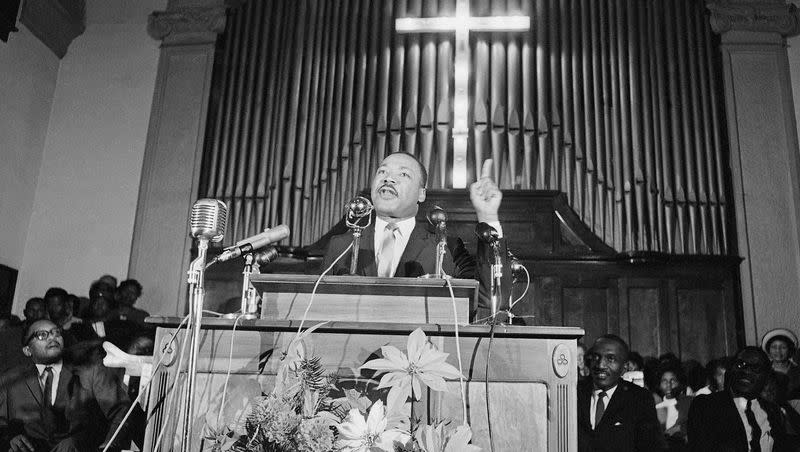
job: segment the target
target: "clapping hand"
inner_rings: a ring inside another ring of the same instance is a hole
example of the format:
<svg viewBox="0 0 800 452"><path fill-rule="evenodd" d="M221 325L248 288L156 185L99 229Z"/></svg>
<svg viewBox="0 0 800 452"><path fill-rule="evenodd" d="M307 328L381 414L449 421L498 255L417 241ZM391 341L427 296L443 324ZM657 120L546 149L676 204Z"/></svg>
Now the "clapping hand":
<svg viewBox="0 0 800 452"><path fill-rule="evenodd" d="M483 164L480 178L470 186L470 198L477 215L478 222L494 222L499 221L498 212L502 198L502 193L493 179L492 174L492 167L493 163L492 159L486 159Z"/></svg>

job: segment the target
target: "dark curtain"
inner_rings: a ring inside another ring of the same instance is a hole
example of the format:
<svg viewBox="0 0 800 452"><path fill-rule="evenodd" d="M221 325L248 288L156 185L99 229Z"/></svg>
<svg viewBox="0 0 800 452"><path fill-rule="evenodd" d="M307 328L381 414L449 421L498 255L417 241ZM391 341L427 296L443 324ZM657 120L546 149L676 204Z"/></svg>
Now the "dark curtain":
<svg viewBox="0 0 800 452"><path fill-rule="evenodd" d="M730 174L727 163L718 53L702 0L472 0L471 15L525 15L532 18L529 32L471 32L469 180L485 158L495 158L497 182L505 189L554 189L566 193L573 208L596 234L618 251L656 251L684 254L726 254L732 252L727 196ZM220 41L199 196L222 199L230 205L227 243L251 235L268 226L284 223L292 228L291 245L310 245L341 218L343 202L367 187L374 167L389 152L405 151L417 155L429 167L431 189L451 187L454 33L396 34L394 18L446 16L455 14L455 0L426 1L352 0L252 0L230 10L229 26Z"/></svg>

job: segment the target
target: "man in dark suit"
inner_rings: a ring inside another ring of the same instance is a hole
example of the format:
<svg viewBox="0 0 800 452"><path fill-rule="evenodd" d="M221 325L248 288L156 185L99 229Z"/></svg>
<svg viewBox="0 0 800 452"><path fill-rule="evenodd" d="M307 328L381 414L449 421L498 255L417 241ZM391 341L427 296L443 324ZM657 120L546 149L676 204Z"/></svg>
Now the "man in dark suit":
<svg viewBox="0 0 800 452"><path fill-rule="evenodd" d="M416 221L419 203L426 199L427 172L422 164L412 155L405 153L394 153L385 158L378 168L371 182L371 196L375 213L373 224L363 230L359 252L357 273L364 276L403 277L416 277L433 273L435 269L437 239L435 233ZM477 260L468 252L461 238L447 237L447 255L443 260L443 272L458 278L477 279L482 282L483 300L488 293L492 252L488 245L482 244L478 247ZM478 220L495 228L501 237L500 242L501 258L506 259L507 254L498 215L502 194L491 177L491 160L487 160L482 170L482 177L470 186L470 198L477 215ZM327 269L352 241L352 234L343 234L332 237L325 252L323 269ZM330 269L332 274L349 274L351 258L349 252ZM504 271L502 288L511 288L510 271Z"/></svg>
<svg viewBox="0 0 800 452"><path fill-rule="evenodd" d="M50 320L39 320L27 327L23 342L23 353L30 358L29 362L13 368L0 376L0 446L5 450L28 452L51 451L82 451L97 450L116 430L130 405L126 392L116 377L105 367L98 365L76 367L63 361L64 344L60 329ZM128 436L124 430L110 449L117 450Z"/></svg>
<svg viewBox="0 0 800 452"><path fill-rule="evenodd" d="M699 452L766 452L786 450L783 419L778 407L760 397L770 370L770 362L766 354L758 347L748 346L739 351L725 375L725 390L706 395L697 396L692 403L689 413L688 426L689 450Z"/></svg>
<svg viewBox="0 0 800 452"><path fill-rule="evenodd" d="M652 395L646 390L621 379L629 351L626 343L616 335L604 335L597 339L587 354L591 374L591 378L580 385L578 389L578 451L583 452L643 452L660 451L665 448L665 443L657 418Z"/></svg>

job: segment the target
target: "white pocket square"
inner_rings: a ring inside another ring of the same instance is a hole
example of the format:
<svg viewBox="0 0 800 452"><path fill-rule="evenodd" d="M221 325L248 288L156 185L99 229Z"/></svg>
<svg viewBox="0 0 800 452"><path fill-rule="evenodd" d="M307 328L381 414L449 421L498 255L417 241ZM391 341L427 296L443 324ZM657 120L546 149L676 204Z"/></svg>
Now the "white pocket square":
<svg viewBox="0 0 800 452"><path fill-rule="evenodd" d="M617 422L613 425L616 426L621 426L622 424L621 422Z"/></svg>

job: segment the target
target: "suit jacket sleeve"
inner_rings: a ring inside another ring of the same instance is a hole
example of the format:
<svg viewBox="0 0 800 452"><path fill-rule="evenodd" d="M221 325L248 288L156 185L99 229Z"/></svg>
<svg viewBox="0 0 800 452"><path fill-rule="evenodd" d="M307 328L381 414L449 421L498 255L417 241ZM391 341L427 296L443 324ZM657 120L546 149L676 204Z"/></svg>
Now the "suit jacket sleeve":
<svg viewBox="0 0 800 452"><path fill-rule="evenodd" d="M106 444L120 425L131 403L124 387L114 373L106 367L98 365L94 366L93 373L94 373L92 389L97 403L109 424L109 428L104 444ZM111 449L115 449L129 441L129 430L127 426L123 427L112 445Z"/></svg>
<svg viewBox="0 0 800 452"><path fill-rule="evenodd" d="M640 415L636 425L636 451L660 451L666 449L666 443L663 435L661 426L657 418L656 410L651 395L645 391L636 391L639 393L637 402L640 406Z"/></svg>
<svg viewBox="0 0 800 452"><path fill-rule="evenodd" d="M704 452L713 449L714 444L711 437L708 433L709 429L708 421L711 419L709 409L709 396L705 395L699 395L693 400L689 410L687 425L687 431L689 451L694 452Z"/></svg>

